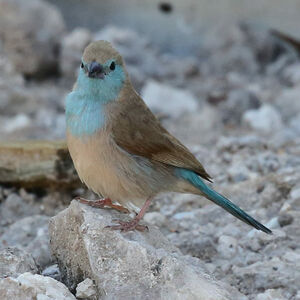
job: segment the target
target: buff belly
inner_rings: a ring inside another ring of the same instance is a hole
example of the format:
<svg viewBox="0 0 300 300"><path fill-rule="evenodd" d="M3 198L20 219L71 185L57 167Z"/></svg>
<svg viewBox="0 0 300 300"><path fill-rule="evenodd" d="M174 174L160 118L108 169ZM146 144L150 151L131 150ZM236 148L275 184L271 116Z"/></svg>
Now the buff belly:
<svg viewBox="0 0 300 300"><path fill-rule="evenodd" d="M160 163L152 162L145 158L131 155L118 147L107 132L102 130L92 136L82 138L73 136L67 131L67 140L70 153L76 169L80 178L89 188L100 196L107 197L131 210L138 210L148 198L153 197L159 193L174 190L174 185L178 179L174 175L174 170L170 167Z"/></svg>

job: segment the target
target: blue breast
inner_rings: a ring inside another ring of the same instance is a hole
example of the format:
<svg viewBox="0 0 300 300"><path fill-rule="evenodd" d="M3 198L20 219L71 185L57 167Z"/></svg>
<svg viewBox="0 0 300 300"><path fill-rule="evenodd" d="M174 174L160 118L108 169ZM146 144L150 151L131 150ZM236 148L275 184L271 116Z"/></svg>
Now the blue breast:
<svg viewBox="0 0 300 300"><path fill-rule="evenodd" d="M89 101L91 100L86 98L88 97L79 93L79 92L74 91L68 95L66 99L66 117L67 127L73 135L79 137L94 134L104 126L105 122L104 105L95 101Z"/></svg>

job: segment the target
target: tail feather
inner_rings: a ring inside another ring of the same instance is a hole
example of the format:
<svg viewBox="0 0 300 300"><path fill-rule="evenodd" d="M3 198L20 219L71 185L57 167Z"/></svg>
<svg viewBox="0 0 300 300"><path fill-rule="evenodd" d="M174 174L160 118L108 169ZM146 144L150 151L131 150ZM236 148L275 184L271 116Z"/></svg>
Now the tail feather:
<svg viewBox="0 0 300 300"><path fill-rule="evenodd" d="M232 202L206 185L203 181L197 174L192 171L185 169L177 169L176 172L177 176L182 178L188 181L195 186L210 200L224 209L231 214L249 225L253 226L253 227L271 235L272 231L257 221Z"/></svg>

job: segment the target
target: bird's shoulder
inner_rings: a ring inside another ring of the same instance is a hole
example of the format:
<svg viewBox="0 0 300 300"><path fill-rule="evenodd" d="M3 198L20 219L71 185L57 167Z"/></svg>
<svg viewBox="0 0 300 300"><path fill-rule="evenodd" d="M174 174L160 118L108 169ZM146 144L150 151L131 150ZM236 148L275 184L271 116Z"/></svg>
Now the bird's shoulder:
<svg viewBox="0 0 300 300"><path fill-rule="evenodd" d="M178 140L167 131L146 105L142 99L133 88L129 88L122 92L118 100L114 105L111 114L111 133L113 138L117 145L129 153L141 156L173 166L192 170L205 179L210 180L211 178L202 165L188 149Z"/></svg>

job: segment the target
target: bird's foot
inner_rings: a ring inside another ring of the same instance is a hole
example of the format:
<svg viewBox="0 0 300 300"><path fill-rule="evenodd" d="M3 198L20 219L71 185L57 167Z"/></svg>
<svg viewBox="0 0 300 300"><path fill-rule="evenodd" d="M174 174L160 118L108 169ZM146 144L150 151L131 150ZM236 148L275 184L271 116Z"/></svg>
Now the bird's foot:
<svg viewBox="0 0 300 300"><path fill-rule="evenodd" d="M122 232L126 232L136 230L143 232L143 231L148 230L148 227L144 225L140 225L138 219L134 219L128 222L120 221L118 221L119 225L116 225L106 226L106 228L109 228L113 230L119 230Z"/></svg>
<svg viewBox="0 0 300 300"><path fill-rule="evenodd" d="M120 205L113 204L110 198L107 198L95 200L89 200L84 198L78 197L77 197L74 199L78 201L81 203L97 208L103 208L107 207L112 208L124 213L129 213L129 210L126 208Z"/></svg>

